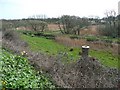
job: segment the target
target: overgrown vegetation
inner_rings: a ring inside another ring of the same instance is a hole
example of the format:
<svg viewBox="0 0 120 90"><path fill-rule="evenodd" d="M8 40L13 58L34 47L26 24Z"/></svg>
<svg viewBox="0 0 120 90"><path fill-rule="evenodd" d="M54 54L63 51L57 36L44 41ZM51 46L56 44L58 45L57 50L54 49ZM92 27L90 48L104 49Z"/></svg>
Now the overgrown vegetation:
<svg viewBox="0 0 120 90"><path fill-rule="evenodd" d="M117 69L111 68L107 68L102 65L101 64L98 60L93 58L83 59L81 58L80 60L74 63L69 64L65 65L67 64L60 63L60 61L56 62L58 63L54 68L53 66L53 71L50 73L56 73L55 75L53 74L53 78L55 79L56 77L57 81L57 84L65 88L71 88L69 87L74 88L117 88L118 86L118 73Z"/></svg>
<svg viewBox="0 0 120 90"><path fill-rule="evenodd" d="M2 84L2 88L10 88L8 89L12 88L10 89L21 88L38 88L43 89L47 88L51 89L50 88L52 89L55 88L55 87L52 82L51 82L49 78L48 78L40 72L35 70L31 65L30 67L29 61L25 58L21 56L15 55L12 54L3 49L2 58L1 57L2 62L1 60L2 64L1 62L2 67L1 72L2 78L1 80Z"/></svg>
<svg viewBox="0 0 120 90"><path fill-rule="evenodd" d="M120 37L120 31L119 33L120 24L119 26L120 22L120 18L119 20L120 15L116 16L116 12L113 10L109 11L105 13L106 14L106 18L104 18L105 23L103 24L105 25L100 26L99 32L101 36L102 35L107 36L115 38Z"/></svg>

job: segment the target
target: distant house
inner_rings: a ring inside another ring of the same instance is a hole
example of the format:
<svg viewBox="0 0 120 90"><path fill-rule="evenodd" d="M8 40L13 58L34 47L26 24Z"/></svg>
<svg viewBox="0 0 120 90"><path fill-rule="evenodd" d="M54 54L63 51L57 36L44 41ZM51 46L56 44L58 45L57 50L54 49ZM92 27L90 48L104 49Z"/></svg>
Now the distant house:
<svg viewBox="0 0 120 90"><path fill-rule="evenodd" d="M99 21L103 24L105 24L106 21L104 20Z"/></svg>
<svg viewBox="0 0 120 90"><path fill-rule="evenodd" d="M90 25L96 25L96 24L95 20L91 20L87 21L92 24Z"/></svg>
<svg viewBox="0 0 120 90"><path fill-rule="evenodd" d="M118 15L120 15L120 0L118 3Z"/></svg>
<svg viewBox="0 0 120 90"><path fill-rule="evenodd" d="M91 21L92 26L93 25L96 25L96 22L95 21Z"/></svg>

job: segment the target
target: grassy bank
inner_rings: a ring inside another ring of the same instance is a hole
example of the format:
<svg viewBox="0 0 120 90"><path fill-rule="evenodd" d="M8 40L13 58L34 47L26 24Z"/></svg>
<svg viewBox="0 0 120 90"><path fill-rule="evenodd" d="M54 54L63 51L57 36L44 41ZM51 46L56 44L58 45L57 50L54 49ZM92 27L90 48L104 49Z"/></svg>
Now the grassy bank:
<svg viewBox="0 0 120 90"><path fill-rule="evenodd" d="M78 55L79 49L76 48L75 50L75 47L73 51L70 51L71 47L67 47L61 44L59 44L53 40L45 39L47 38L37 37L33 37L25 35L20 36L22 37L22 39L26 40L30 46L30 49L35 51L39 51L43 53L46 53L48 55L55 55L55 56L59 54L61 54L64 58L64 59L68 60L67 59L71 60L69 59L74 60L79 59L80 56Z"/></svg>
<svg viewBox="0 0 120 90"><path fill-rule="evenodd" d="M64 60L71 61L69 60L75 61L79 59L80 57L79 52L81 52L81 49L79 48L73 48L73 51L70 51L71 47L67 47L63 45L59 44L53 40L45 39L47 38L37 37L33 37L25 35L20 36L26 41L27 41L30 46L31 49L35 51L42 51L40 52L45 53L49 55L59 55L61 52L63 56L62 59ZM104 66L113 67L118 67L118 56L115 56L108 52L104 51L100 51L90 50L90 56L94 57L100 60L102 64L106 65Z"/></svg>

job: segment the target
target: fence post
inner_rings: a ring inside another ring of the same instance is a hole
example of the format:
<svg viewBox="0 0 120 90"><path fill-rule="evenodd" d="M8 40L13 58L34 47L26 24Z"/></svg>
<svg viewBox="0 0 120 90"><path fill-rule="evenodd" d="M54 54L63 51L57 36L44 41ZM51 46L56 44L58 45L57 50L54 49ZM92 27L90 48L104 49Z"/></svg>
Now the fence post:
<svg viewBox="0 0 120 90"><path fill-rule="evenodd" d="M82 58L84 59L88 59L89 48L91 47L88 46L82 46Z"/></svg>

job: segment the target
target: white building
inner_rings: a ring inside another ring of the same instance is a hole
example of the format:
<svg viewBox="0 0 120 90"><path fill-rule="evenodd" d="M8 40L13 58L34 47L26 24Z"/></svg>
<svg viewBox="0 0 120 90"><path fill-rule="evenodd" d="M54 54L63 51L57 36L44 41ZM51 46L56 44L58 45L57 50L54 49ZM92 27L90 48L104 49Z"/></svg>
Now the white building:
<svg viewBox="0 0 120 90"><path fill-rule="evenodd" d="M118 15L120 15L120 0L118 3Z"/></svg>

